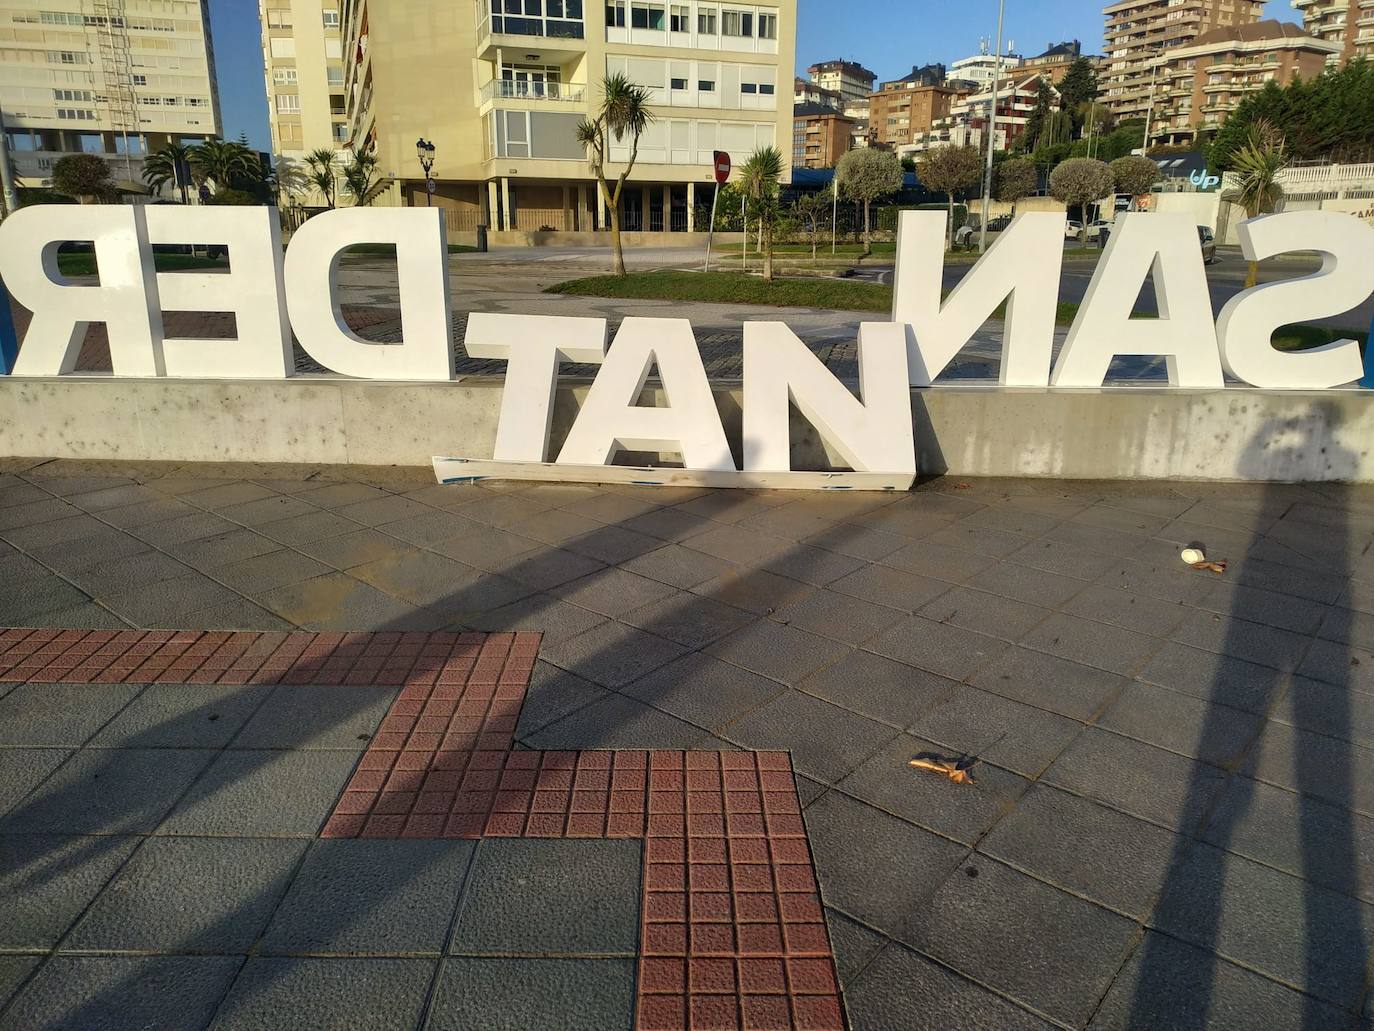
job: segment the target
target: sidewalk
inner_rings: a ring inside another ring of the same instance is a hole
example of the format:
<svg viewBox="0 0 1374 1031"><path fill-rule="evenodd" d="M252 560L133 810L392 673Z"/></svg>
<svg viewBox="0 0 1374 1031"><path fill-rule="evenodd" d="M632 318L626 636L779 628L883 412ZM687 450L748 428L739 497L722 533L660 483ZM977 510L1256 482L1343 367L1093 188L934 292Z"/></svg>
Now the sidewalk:
<svg viewBox="0 0 1374 1031"><path fill-rule="evenodd" d="M113 1027L606 1028L763 1027L946 1029L1364 1027L1374 918L1373 495L1367 488L939 481L904 496L802 495L503 484L441 488L423 471L6 463L0 474L0 626L49 629L0 632L0 1028ZM919 754L977 758L969 786L906 765ZM1177 551L1195 540L1229 564L1223 576L1187 569Z"/></svg>

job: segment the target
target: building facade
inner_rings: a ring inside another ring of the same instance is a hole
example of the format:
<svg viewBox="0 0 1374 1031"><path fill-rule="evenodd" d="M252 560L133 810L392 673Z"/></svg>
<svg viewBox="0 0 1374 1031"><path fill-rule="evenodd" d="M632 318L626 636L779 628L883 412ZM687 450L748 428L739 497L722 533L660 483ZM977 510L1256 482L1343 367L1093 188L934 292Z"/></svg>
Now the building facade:
<svg viewBox="0 0 1374 1031"><path fill-rule="evenodd" d="M840 159L851 147L854 121L830 107L816 104L799 104L794 106L792 161L794 168L834 168Z"/></svg>
<svg viewBox="0 0 1374 1031"><path fill-rule="evenodd" d="M1023 60L1017 71L1018 77L1022 74L1046 79L1053 85L1057 85L1064 77L1076 61L1083 56L1081 42L1076 40L1047 45L1046 51L1039 55Z"/></svg>
<svg viewBox="0 0 1374 1031"><path fill-rule="evenodd" d="M1292 6L1301 12L1306 33L1325 42L1338 44L1340 49L1328 59L1330 64L1342 64L1356 58L1374 59L1374 0L1292 0Z"/></svg>
<svg viewBox="0 0 1374 1031"><path fill-rule="evenodd" d="M1270 19L1263 22L1204 33L1189 45L1172 49L1158 57L1150 132L1151 144L1183 144L1193 142L1199 135L1213 133L1246 96L1272 82L1285 86L1296 77L1309 79L1321 74L1329 58L1341 55L1341 44L1307 36L1299 26Z"/></svg>
<svg viewBox="0 0 1374 1031"><path fill-rule="evenodd" d="M1204 33L1219 28L1232 28L1261 21L1264 4L1262 0L1123 0L1103 8L1106 21L1106 66L1101 76L1103 90L1101 101L1121 120L1147 117L1152 89L1153 59L1170 49L1186 45Z"/></svg>
<svg viewBox="0 0 1374 1031"><path fill-rule="evenodd" d="M304 184L305 155L319 149L340 150L347 145L349 134L345 96L341 12L336 0L258 0L273 156L282 190L288 200L310 205L326 203L319 191Z"/></svg>
<svg viewBox="0 0 1374 1031"><path fill-rule="evenodd" d="M918 135L930 129L935 122L949 114L951 106L966 92L957 86L943 84L943 73L936 82L922 81L935 76L923 74L926 70L917 70L907 78L885 82L882 89L869 97L870 144L894 150L913 142Z"/></svg>
<svg viewBox="0 0 1374 1031"><path fill-rule="evenodd" d="M844 107L844 99L840 93L820 86L814 82L796 77L794 81L794 104L813 104L839 111Z"/></svg>
<svg viewBox="0 0 1374 1031"><path fill-rule="evenodd" d="M629 231L673 231L693 228L695 210L713 190L712 152L726 150L740 166L757 147L775 146L789 164L793 107L785 92L794 77L796 0L771 0L743 5L704 2L525 0L522 14L511 14L512 0L453 3L443 0L344 0L345 90L351 139L379 157L379 172L394 183L390 203L425 204L424 176L415 151L419 137L434 143L435 203L444 207L451 231L470 231L478 225L526 231L592 230L608 225L607 212L576 127L599 108L603 79L618 72L648 90L653 119L640 140L637 160L621 201L621 227ZM606 172L613 181L630 157L629 139L612 143Z"/></svg>
<svg viewBox="0 0 1374 1031"><path fill-rule="evenodd" d="M839 93L845 101L859 100L868 96L877 78L875 74L857 63L843 60L831 60L814 64L807 69L811 81L824 88Z"/></svg>
<svg viewBox="0 0 1374 1031"><path fill-rule="evenodd" d="M918 157L926 152L946 145L984 147L993 102L992 89L990 85L974 93L965 93L954 98L947 113L924 131L914 135L910 143L896 148L899 155ZM1007 150L1021 137L1036 106L1039 92L1040 76L1025 76L1019 68L1013 77L1002 79L997 98L997 112L994 150Z"/></svg>
<svg viewBox="0 0 1374 1031"><path fill-rule="evenodd" d="M132 193L145 192L142 176L145 157L171 142L193 144L219 135L221 124L206 0L0 0L0 111L4 111L5 131L18 186L49 187L53 164L70 153L94 153L107 160L119 189Z"/></svg>
<svg viewBox="0 0 1374 1031"><path fill-rule="evenodd" d="M997 54L988 52L988 42L984 40L980 53L951 62L948 71L948 80L973 83L978 89L988 85L995 79L999 65L1004 75L1019 67L1024 59L1010 50L999 59Z"/></svg>

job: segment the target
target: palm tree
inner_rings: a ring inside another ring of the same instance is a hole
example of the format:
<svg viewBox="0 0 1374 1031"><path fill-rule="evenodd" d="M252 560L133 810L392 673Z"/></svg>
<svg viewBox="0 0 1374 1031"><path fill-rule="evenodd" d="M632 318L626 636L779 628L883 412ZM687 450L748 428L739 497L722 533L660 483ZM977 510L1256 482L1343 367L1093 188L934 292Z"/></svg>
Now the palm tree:
<svg viewBox="0 0 1374 1031"><path fill-rule="evenodd" d="M619 206L624 185L634 167L641 135L654 118L648 109L649 90L634 84L621 72L605 77L602 86L602 103L594 118L581 122L577 130L578 141L587 148L593 171L597 178L602 197L609 214L612 248L612 274L620 276L626 275L620 231L620 217ZM605 167L611 142L621 144L626 136L630 137L629 160L618 176L613 190L609 187Z"/></svg>
<svg viewBox="0 0 1374 1031"><path fill-rule="evenodd" d="M143 174L144 181L153 192L160 192L167 183L171 183L179 189L183 206L189 203L188 191L190 184L190 171L192 155L192 148L177 143L168 143L159 151L149 156L145 162Z"/></svg>
<svg viewBox="0 0 1374 1031"><path fill-rule="evenodd" d="M1278 180L1290 162L1286 140L1280 131L1269 120L1259 119L1251 127L1246 142L1233 153L1231 159L1232 169L1236 176L1234 188L1227 193L1224 198L1241 206L1249 219L1274 210L1283 197L1283 189ZM1256 285L1259 272L1258 262L1251 261L1245 285L1247 289Z"/></svg>
<svg viewBox="0 0 1374 1031"><path fill-rule="evenodd" d="M335 206L335 197L338 173L335 164L335 152L328 148L319 148L306 154L304 159L308 170L305 175L305 181L311 184L323 195L327 207L332 210Z"/></svg>
<svg viewBox="0 0 1374 1031"><path fill-rule="evenodd" d="M216 191L233 187L235 180L248 180L255 184L261 180L261 164L256 154L241 142L210 139L192 148L189 155L194 171L201 179L212 183Z"/></svg>
<svg viewBox="0 0 1374 1031"><path fill-rule="evenodd" d="M763 278L765 282L773 282L773 232L780 213L778 202L779 183L784 167L783 157L776 147L768 146L756 150L741 169L740 186L747 198L749 213L758 220L760 228L760 247L763 257Z"/></svg>
<svg viewBox="0 0 1374 1031"><path fill-rule="evenodd" d="M355 206L366 206L371 204L387 185L385 181L377 181L376 174L378 159L375 154L365 151L352 151L350 162L343 169L343 179L348 192L353 196Z"/></svg>

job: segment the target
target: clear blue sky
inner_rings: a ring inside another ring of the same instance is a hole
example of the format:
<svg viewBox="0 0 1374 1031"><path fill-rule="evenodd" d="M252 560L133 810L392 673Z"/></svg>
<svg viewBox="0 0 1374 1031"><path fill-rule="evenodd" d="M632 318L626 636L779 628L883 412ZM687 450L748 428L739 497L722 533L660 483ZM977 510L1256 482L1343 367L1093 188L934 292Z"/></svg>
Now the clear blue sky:
<svg viewBox="0 0 1374 1031"><path fill-rule="evenodd" d="M940 61L947 63L976 52L980 35L996 38L997 0L959 0L955 9L942 0L799 0L800 18L796 65L800 72L819 59L843 58L858 61L883 78L895 78L909 71L911 66ZM244 131L256 149L270 148L256 0L214 0L210 5L225 138L235 138ZM1101 52L1103 21L1098 0L1007 0L1005 36L1024 54L1040 54L1049 43L1079 38L1088 52ZM1291 21L1301 20L1286 0L1270 0L1265 16Z"/></svg>

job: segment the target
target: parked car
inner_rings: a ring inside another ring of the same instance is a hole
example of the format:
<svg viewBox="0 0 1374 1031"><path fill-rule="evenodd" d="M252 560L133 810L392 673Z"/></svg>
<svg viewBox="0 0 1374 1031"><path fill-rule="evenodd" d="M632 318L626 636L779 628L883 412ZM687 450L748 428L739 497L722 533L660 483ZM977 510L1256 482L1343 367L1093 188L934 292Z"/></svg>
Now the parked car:
<svg viewBox="0 0 1374 1031"><path fill-rule="evenodd" d="M1075 220L1067 220L1065 226L1065 238L1077 238L1081 232L1083 228L1082 222Z"/></svg>
<svg viewBox="0 0 1374 1031"><path fill-rule="evenodd" d="M990 219L987 225L988 232L993 233L999 233L1005 231L1010 225L1013 219L1012 215L1003 215Z"/></svg>
<svg viewBox="0 0 1374 1031"><path fill-rule="evenodd" d="M1101 219L1099 219L1087 224L1085 237L1088 241L1096 239L1100 236L1104 229L1110 232L1114 225L1113 221Z"/></svg>
<svg viewBox="0 0 1374 1031"><path fill-rule="evenodd" d="M1213 232L1208 226L1197 226L1204 264L1211 264L1216 260L1217 252L1217 246Z"/></svg>

